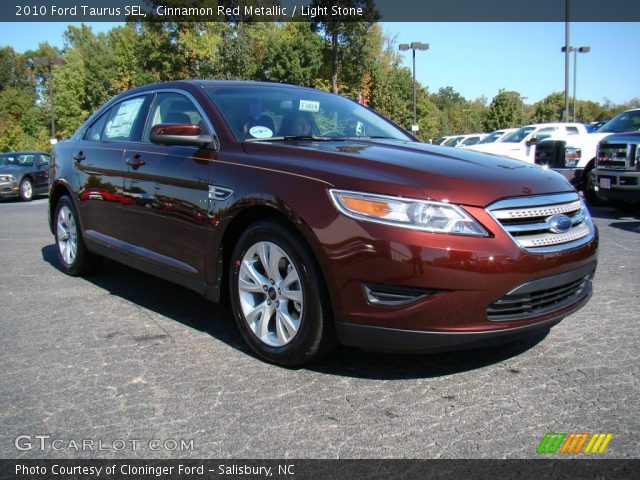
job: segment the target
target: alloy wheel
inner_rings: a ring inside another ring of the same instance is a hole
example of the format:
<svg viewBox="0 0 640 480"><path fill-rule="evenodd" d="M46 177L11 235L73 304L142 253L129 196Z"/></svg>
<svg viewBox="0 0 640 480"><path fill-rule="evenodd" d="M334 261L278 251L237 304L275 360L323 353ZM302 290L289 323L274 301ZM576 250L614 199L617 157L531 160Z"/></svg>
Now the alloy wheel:
<svg viewBox="0 0 640 480"><path fill-rule="evenodd" d="M291 342L299 330L304 312L304 299L299 272L288 254L276 244L268 241L261 241L252 245L243 256L239 271L238 282L238 289L243 317L250 329L260 341L272 347L281 347Z"/></svg>
<svg viewBox="0 0 640 480"><path fill-rule="evenodd" d="M57 243L59 251L64 262L68 265L72 265L76 257L78 248L77 226L72 212L68 206L64 205L59 210L57 218L57 226L56 230L57 238Z"/></svg>

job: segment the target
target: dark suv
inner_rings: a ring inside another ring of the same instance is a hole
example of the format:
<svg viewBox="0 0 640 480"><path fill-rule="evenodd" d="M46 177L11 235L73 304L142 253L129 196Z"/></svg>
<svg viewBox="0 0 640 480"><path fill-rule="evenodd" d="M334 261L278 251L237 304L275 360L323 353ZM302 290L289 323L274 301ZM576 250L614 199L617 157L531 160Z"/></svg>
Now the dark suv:
<svg viewBox="0 0 640 480"><path fill-rule="evenodd" d="M562 175L519 161L423 144L374 112L340 96L295 86L237 81L179 81L136 88L115 97L89 118L69 140L58 143L54 149L50 201L50 221L63 271L80 276L98 266L103 255L183 285L215 301L229 301L244 339L262 357L282 365L298 365L316 359L338 343L374 350L416 352L461 348L508 341L533 331L546 330L588 302L596 263L597 233L584 203Z"/></svg>

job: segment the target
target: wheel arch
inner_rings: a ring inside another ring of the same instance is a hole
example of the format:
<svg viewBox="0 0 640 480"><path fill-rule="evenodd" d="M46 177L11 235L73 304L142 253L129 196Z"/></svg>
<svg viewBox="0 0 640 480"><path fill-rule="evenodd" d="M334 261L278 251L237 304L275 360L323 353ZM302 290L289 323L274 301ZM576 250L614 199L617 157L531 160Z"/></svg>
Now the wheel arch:
<svg viewBox="0 0 640 480"><path fill-rule="evenodd" d="M231 257L234 246L244 231L251 225L263 220L271 219L281 222L291 230L294 234L298 235L305 244L309 248L324 282L324 290L331 304L331 311L336 315L336 303L330 287L331 279L327 268L320 259L322 249L311 227L300 217L293 215L293 211L288 208L286 213L272 205L262 203L244 207L234 215L223 233L218 252L218 269L217 276L220 291L219 302L228 305L230 301L230 291L228 282Z"/></svg>
<svg viewBox="0 0 640 480"><path fill-rule="evenodd" d="M54 234L54 220L56 207L59 200L62 196L66 195L70 197L76 208L76 211L78 211L76 202L70 188L62 182L57 182L51 189L49 193L49 225L51 233Z"/></svg>

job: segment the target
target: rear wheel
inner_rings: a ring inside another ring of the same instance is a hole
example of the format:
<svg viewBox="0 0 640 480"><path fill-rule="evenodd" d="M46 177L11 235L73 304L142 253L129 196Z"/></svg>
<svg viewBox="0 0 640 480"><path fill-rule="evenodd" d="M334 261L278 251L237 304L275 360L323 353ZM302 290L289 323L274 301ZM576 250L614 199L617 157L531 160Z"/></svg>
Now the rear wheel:
<svg viewBox="0 0 640 480"><path fill-rule="evenodd" d="M73 276L79 276L92 272L100 265L102 258L90 252L86 249L80 229L76 210L71 200L68 196L62 196L56 205L54 230L56 245L56 251L62 270L66 273Z"/></svg>
<svg viewBox="0 0 640 480"><path fill-rule="evenodd" d="M324 287L324 283L314 259L305 243L283 223L271 220L254 224L242 234L233 253L230 271L231 302L236 322L245 340L258 355L274 363L286 366L302 365L317 359L331 350L336 342L330 306Z"/></svg>
<svg viewBox="0 0 640 480"><path fill-rule="evenodd" d="M33 185L32 181L28 178L24 178L20 184L19 191L19 195L22 201L31 201L33 198Z"/></svg>

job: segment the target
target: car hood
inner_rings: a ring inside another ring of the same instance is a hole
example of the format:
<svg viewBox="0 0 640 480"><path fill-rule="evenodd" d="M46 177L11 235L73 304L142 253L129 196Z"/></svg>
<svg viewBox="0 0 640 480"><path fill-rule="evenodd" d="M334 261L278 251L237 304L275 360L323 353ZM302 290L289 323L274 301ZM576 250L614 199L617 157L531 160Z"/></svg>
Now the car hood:
<svg viewBox="0 0 640 480"><path fill-rule="evenodd" d="M244 144L245 151L249 154L252 162L268 168L306 176L325 182L333 187L374 193L440 200L475 206L485 206L501 198L516 196L571 191L572 187L564 177L550 170L522 161L482 154L476 152L407 141L385 141L349 140L322 142L253 142Z"/></svg>
<svg viewBox="0 0 640 480"><path fill-rule="evenodd" d="M586 144L591 145L596 145L599 141L613 133L604 133L594 132L584 135L575 136L566 138L566 147L571 148L577 148L585 146Z"/></svg>

